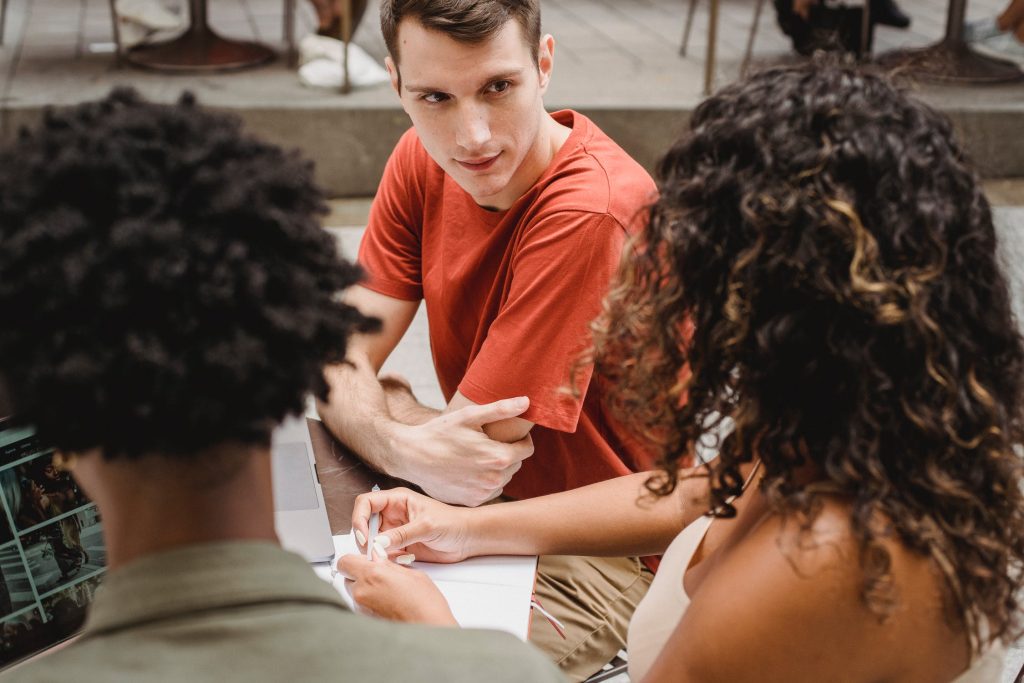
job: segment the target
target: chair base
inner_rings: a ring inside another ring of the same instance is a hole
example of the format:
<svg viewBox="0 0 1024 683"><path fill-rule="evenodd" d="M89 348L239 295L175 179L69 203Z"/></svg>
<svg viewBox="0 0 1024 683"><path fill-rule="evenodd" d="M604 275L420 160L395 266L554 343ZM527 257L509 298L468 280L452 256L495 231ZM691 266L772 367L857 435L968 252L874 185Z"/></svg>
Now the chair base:
<svg viewBox="0 0 1024 683"><path fill-rule="evenodd" d="M929 47L894 51L880 56L877 62L888 70L893 69L902 76L921 80L952 84L996 84L1024 80L1024 72L1015 64L981 55L969 48L966 43L945 40Z"/></svg>
<svg viewBox="0 0 1024 683"><path fill-rule="evenodd" d="M162 43L138 46L125 52L124 59L131 64L148 69L160 71L190 73L229 71L255 67L275 59L275 52L268 47L254 42L238 41L223 38L208 28L198 29L194 26L176 39Z"/></svg>

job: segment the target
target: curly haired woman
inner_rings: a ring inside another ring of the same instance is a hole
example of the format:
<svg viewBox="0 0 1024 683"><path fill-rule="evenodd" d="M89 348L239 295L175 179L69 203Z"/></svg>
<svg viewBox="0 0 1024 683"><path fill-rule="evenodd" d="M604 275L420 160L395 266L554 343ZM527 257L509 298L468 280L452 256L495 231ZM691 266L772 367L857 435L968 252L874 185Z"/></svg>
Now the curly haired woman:
<svg viewBox="0 0 1024 683"><path fill-rule="evenodd" d="M358 278L357 268L339 257L333 238L318 225L325 203L312 178L312 163L243 134L236 119L202 110L188 96L173 106L146 103L131 91L119 91L104 100L50 113L36 130L26 133L0 155L0 370L18 419L35 425L42 440L54 445L102 514L110 568L77 642L4 675L4 681L326 681L330 680L553 681L560 677L544 656L509 636L482 632L470 635L385 622L354 614L302 558L282 550L275 535L270 453L271 429L288 414L302 413L307 393L326 394L322 365L343 360L349 334L374 330L378 323L337 299Z"/></svg>
<svg viewBox="0 0 1024 683"><path fill-rule="evenodd" d="M1017 635L1024 538L1021 462L1024 347L1012 317L1007 284L996 261L996 241L989 206L947 120L879 78L834 63L767 71L722 91L697 108L687 132L659 164L661 196L626 260L595 331L595 359L606 380L616 384L616 412L663 451L662 469L553 496L469 510L450 508L403 490L369 494L356 501L355 528L363 535L370 510L384 513L377 555L411 551L421 559L447 561L488 553L664 553L659 573L630 625L630 678L636 683L671 681L998 681L1002 645ZM354 596L375 612L406 619L410 601L430 605L429 622L451 623L443 598L425 592L417 602L402 593L414 570L348 555L339 564L355 581ZM718 456L702 465L694 456L715 449Z"/></svg>

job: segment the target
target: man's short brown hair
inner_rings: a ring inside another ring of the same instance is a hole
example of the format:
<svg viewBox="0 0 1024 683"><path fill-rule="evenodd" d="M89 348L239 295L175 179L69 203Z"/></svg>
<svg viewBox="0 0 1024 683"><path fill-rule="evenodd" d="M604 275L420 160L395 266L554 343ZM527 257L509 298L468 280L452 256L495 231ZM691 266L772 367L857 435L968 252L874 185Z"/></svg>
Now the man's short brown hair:
<svg viewBox="0 0 1024 683"><path fill-rule="evenodd" d="M457 41L471 44L483 42L498 32L510 20L514 19L518 22L535 63L538 59L538 49L540 37L540 9L539 0L383 0L380 9L381 28L387 48L396 66L399 62L397 37L399 25L404 18L415 18L426 28L442 32Z"/></svg>

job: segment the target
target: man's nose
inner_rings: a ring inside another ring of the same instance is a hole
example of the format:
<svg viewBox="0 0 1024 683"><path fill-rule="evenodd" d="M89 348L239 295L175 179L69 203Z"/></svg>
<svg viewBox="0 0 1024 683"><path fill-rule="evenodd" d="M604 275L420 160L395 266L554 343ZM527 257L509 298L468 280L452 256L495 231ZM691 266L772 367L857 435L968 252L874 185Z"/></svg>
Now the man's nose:
<svg viewBox="0 0 1024 683"><path fill-rule="evenodd" d="M461 106L456 133L456 143L463 149L472 154L482 151L491 138L489 123L486 107L474 104Z"/></svg>

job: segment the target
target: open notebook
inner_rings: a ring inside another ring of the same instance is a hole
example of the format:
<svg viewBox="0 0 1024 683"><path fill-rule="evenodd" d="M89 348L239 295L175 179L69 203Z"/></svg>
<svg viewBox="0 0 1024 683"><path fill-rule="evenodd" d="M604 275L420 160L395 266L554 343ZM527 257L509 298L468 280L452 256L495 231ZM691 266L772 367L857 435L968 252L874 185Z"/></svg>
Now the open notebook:
<svg viewBox="0 0 1024 683"><path fill-rule="evenodd" d="M537 560L535 556L488 556L469 559L456 564L413 563L412 567L423 571L433 580L447 600L454 616L462 627L495 629L509 632L523 640L527 640L531 613L530 605L535 581ZM355 609L343 576L332 577L333 562L328 566L315 566L318 576L332 583L349 605ZM359 549L351 534L334 535L336 559L345 554L359 554Z"/></svg>

